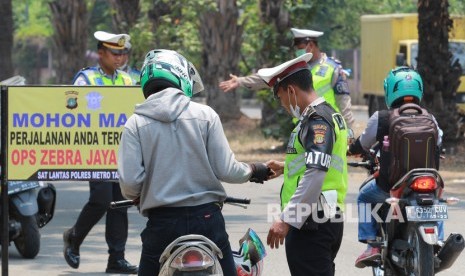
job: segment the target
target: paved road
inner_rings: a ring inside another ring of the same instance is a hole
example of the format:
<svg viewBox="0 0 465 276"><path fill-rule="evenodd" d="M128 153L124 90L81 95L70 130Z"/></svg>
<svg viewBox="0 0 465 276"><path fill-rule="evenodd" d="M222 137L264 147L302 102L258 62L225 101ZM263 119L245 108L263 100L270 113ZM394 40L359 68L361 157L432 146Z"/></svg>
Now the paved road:
<svg viewBox="0 0 465 276"><path fill-rule="evenodd" d="M88 188L86 183L72 182L57 182L58 199L55 217L42 231L42 246L39 255L33 260L21 259L13 245L10 249L9 267L10 275L42 275L46 276L59 275L107 275L104 273L107 259L103 220L91 231L81 248L81 265L79 269L75 270L67 266L62 256L62 232L73 224L88 196ZM228 205L224 208L224 212L232 246L237 248L239 238L243 235L248 227L252 227L259 235L264 242L270 225L268 221L267 211L269 204L274 204L278 202L278 194L283 178L278 178L262 185L250 183L240 185L224 184L230 196L241 197L250 197L253 204L246 209ZM353 267L354 259L365 247L356 241L356 223L354 218L355 210L349 205L342 246L336 260L337 275L352 275L362 276L371 274L368 269L360 270ZM130 226L126 257L132 263L138 263L141 244L139 238L139 233L144 228L145 220L133 208L130 212ZM268 255L265 260L264 276L276 276L289 275L286 263L284 248L272 250L267 247ZM465 203L461 203L450 209L450 220L446 225L446 235L450 232L465 232L465 215L463 211ZM445 173L450 195L458 196L465 199L465 191L462 187L465 173L455 174ZM347 198L347 203L354 203L359 183L364 179L366 173L354 168L350 174L350 186ZM462 275L465 268L465 255L462 255L457 261L454 267L442 275Z"/></svg>
<svg viewBox="0 0 465 276"><path fill-rule="evenodd" d="M99 223L90 233L81 248L81 267L76 271L67 265L62 256L62 233L74 223L81 209L88 197L88 185L84 182L60 182L56 184L58 195L55 217L42 231L41 248L39 255L33 260L21 259L13 245L9 249L10 254L9 267L10 275L36 275L40 276L69 275L104 275L108 255L106 253L107 247L104 241L104 219ZM224 213L232 247L237 248L238 241L248 227L254 228L264 242L270 225L267 213L269 204L277 204L282 178L278 178L262 185L251 183L239 185L224 184L230 196L241 197L251 197L252 205L247 209L243 209L233 206L225 206ZM357 236L356 209L348 205L344 236L341 248L336 260L337 276L357 276L372 275L368 269L361 270L354 267L355 258L363 251L364 245L357 242ZM145 224L145 220L133 207L130 211L130 219L129 239L127 244L126 257L131 263L138 263L141 246L139 235ZM264 276L289 276L284 249L272 250L267 247L268 254L265 260ZM461 173L455 173L443 172L442 174L446 181L446 195L456 196L465 200L465 172ZM465 201L450 209L450 219L446 224L446 236L451 232L465 233ZM347 197L347 204L353 204L356 198L358 187L366 175L362 170L350 168L349 191ZM462 254L456 262L453 268L440 275L462 275L465 270L465 254ZM355 113L358 123L366 122L366 111L362 108ZM257 117L257 108L251 110Z"/></svg>

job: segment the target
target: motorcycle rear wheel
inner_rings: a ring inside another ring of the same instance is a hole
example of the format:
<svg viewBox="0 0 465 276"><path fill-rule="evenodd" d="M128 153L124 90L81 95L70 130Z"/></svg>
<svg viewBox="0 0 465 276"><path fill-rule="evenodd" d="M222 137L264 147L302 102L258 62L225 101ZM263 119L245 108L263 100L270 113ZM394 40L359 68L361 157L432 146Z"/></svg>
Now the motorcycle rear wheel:
<svg viewBox="0 0 465 276"><path fill-rule="evenodd" d="M407 240L413 248L413 252L409 252L407 255L407 264L405 269L406 275L413 276L434 276L434 257L433 246L425 242L421 236L418 229L418 225L409 225L408 229Z"/></svg>
<svg viewBox="0 0 465 276"><path fill-rule="evenodd" d="M38 254L40 249L40 234L39 229L35 215L31 216L23 216L17 219L20 221L22 230L20 234L14 241L15 246L22 257L29 259L35 258Z"/></svg>

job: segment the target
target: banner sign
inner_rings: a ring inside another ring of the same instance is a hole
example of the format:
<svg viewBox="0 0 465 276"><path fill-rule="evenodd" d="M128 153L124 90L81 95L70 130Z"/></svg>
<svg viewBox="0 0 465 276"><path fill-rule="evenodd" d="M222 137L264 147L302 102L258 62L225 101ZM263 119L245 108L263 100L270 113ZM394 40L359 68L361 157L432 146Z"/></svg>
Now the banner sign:
<svg viewBox="0 0 465 276"><path fill-rule="evenodd" d="M72 181L81 180L118 180L117 167L117 155L119 143L124 125L127 120L133 113L136 104L145 101L140 87L136 86L62 86L40 87L17 86L8 88L8 132L7 143L8 165L8 180L38 180L43 181L68 180Z"/></svg>

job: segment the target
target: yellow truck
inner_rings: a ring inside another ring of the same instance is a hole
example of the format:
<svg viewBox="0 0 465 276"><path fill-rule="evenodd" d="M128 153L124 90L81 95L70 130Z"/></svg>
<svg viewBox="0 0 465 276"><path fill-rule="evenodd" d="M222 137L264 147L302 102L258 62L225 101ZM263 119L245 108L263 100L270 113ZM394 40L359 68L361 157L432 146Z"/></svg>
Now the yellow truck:
<svg viewBox="0 0 465 276"><path fill-rule="evenodd" d="M413 14L395 14L373 15L365 15L361 16L361 93L367 101L370 116L375 110L386 109L384 97L383 81L389 71L398 65L407 64L415 67L417 63L416 59L418 54L418 17L416 13ZM458 59L461 65L462 69L461 83L457 91L456 96L457 104L461 113L465 114L465 17L461 16L451 16L454 22L453 27L449 34L449 47L453 55L453 60Z"/></svg>

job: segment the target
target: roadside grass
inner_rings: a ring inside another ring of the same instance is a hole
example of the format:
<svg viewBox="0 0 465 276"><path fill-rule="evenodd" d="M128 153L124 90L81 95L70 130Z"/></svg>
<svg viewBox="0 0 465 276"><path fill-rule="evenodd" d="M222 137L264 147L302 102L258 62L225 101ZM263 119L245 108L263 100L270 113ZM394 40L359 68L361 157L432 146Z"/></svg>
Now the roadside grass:
<svg viewBox="0 0 465 276"><path fill-rule="evenodd" d="M223 123L223 127L230 146L238 161L247 162L265 162L272 159L276 160L283 161L285 152L283 147L283 142L277 140L272 138L265 138L260 127L260 120L251 119L243 115L239 120L227 122Z"/></svg>

